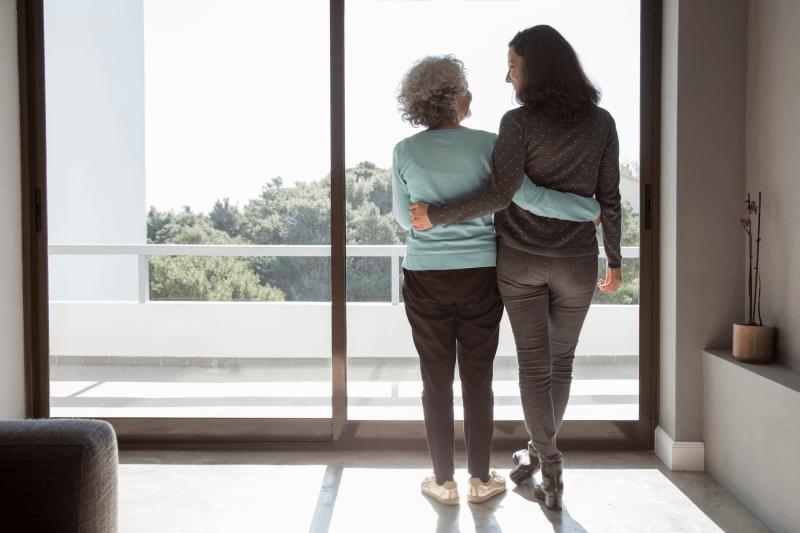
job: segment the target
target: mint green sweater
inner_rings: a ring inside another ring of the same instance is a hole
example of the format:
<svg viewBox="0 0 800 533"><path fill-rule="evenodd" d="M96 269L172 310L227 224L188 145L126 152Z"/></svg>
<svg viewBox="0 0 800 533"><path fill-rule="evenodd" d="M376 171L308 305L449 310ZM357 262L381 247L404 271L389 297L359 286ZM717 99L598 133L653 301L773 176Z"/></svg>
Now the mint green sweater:
<svg viewBox="0 0 800 533"><path fill-rule="evenodd" d="M487 131L464 129L426 130L405 139L395 146L393 156L393 208L396 219L409 233L407 239L407 252L402 266L409 270L439 270L496 266L496 246L493 216L488 215L453 225L447 224L437 225L427 231L417 231L412 228L408 209L413 203L424 202L433 205L454 203L467 198L485 189L491 170L492 153L498 136ZM539 187L525 176L521 174L519 187L512 200L517 205L540 216L576 221L593 221L600 215L600 205L595 199Z"/></svg>

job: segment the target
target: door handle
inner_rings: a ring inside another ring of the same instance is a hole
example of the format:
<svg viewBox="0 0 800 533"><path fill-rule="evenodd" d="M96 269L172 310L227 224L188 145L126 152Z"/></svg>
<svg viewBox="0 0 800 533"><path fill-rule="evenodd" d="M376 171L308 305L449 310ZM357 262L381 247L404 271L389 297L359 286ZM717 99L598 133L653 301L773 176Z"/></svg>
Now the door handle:
<svg viewBox="0 0 800 533"><path fill-rule="evenodd" d="M34 192L34 201L35 231L39 234L42 230L42 210L41 189L37 187Z"/></svg>

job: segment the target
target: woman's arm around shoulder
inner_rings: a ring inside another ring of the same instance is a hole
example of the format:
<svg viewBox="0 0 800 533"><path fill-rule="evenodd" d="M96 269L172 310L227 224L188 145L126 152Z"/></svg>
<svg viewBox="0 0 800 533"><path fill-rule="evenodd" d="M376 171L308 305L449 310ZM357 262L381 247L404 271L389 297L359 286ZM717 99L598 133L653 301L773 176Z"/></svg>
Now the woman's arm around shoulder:
<svg viewBox="0 0 800 533"><path fill-rule="evenodd" d="M483 191L458 203L428 207L427 214L432 224L454 224L488 215L504 209L510 204L523 176L526 150L524 125L518 116L522 107L508 112L502 118L498 138L492 156L491 174L486 187Z"/></svg>
<svg viewBox="0 0 800 533"><path fill-rule="evenodd" d="M522 180L519 188L512 199L515 204L539 216L579 222L594 221L600 214L600 204L595 198L582 196L577 194L558 191L536 185L531 179L525 176Z"/></svg>

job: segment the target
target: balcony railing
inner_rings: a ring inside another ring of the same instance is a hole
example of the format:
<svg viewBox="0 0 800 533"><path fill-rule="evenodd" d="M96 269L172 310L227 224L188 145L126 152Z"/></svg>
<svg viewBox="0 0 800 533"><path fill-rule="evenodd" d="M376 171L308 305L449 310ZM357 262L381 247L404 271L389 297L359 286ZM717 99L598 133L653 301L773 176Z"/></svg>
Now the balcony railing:
<svg viewBox="0 0 800 533"><path fill-rule="evenodd" d="M134 255L138 257L138 291L140 303L147 303L149 299L149 256L226 256L249 257L331 257L331 249L330 245L196 245L174 244L84 244L80 245L62 244L52 244L47 247L50 255ZM394 305L399 304L399 280L400 258L405 256L406 245L347 245L346 252L347 257L389 257L391 261L391 300ZM639 247L621 247L622 258L639 258ZM604 247L599 247L599 257L605 257Z"/></svg>

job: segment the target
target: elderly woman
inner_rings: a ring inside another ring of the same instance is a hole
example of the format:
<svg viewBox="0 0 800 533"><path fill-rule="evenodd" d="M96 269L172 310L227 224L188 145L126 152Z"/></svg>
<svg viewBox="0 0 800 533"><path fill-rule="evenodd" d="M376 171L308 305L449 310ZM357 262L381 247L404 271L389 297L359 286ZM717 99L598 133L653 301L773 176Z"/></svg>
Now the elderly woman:
<svg viewBox="0 0 800 533"><path fill-rule="evenodd" d="M458 504L459 498L454 476L454 420L453 397L454 367L458 360L464 411L464 427L470 476L467 501L478 503L505 491L505 479L490 468L490 452L493 430L492 368L498 342L503 306L496 284L496 245L492 215L473 216L457 225L442 224L422 233L411 228L410 205L421 200L434 205L457 202L484 189L491 172L491 158L497 136L493 133L465 128L460 123L470 115L471 98L462 63L451 56L427 57L417 62L404 76L398 98L404 121L427 129L396 144L393 156L394 213L399 223L409 231L404 265L403 300L419 357L423 386L422 399L427 437L434 473L422 482L422 491L445 504ZM599 204L592 198L537 187L530 179L523 179L522 168L514 178L514 204L539 216L590 222L599 216Z"/></svg>
<svg viewBox="0 0 800 533"><path fill-rule="evenodd" d="M587 197L595 195L600 204L604 246L608 262L606 280L597 283L603 292L613 292L621 281L621 218L619 180L619 143L613 117L598 105L600 93L587 77L572 46L554 28L543 24L521 31L509 42L507 83L511 83L521 106L504 114L492 160L492 172L484 191L460 201L426 202L411 207L414 230L460 227L462 223L494 213L499 240L497 263L498 287L509 316L517 349L521 397L526 427L530 437L527 449L513 454L516 467L509 476L518 484L532 477L541 467L542 479L535 492L551 510L560 510L564 486L562 476L562 456L556 445L556 435L562 423L569 397L574 356L582 326L594 294L598 270L598 246L595 227L588 223L549 219L516 203L518 184L523 172L538 185Z"/></svg>

